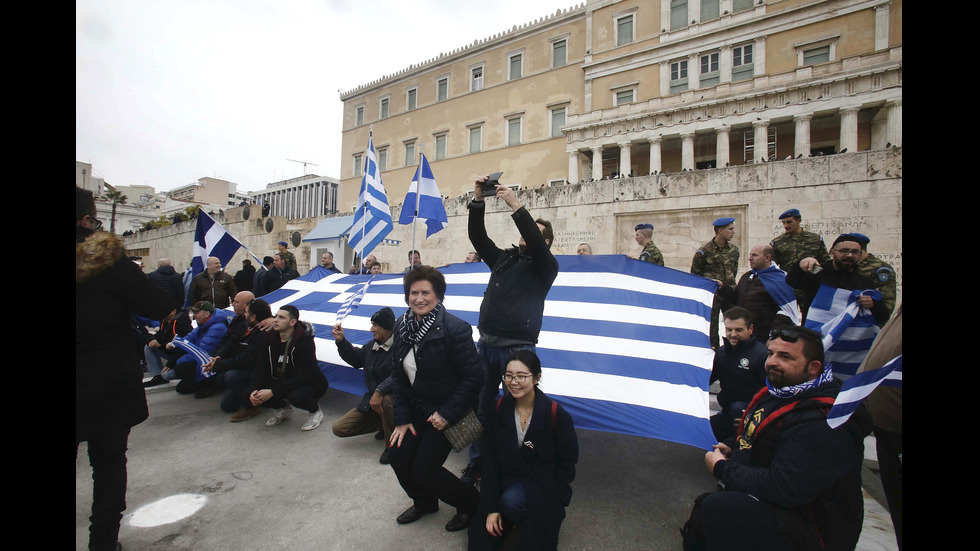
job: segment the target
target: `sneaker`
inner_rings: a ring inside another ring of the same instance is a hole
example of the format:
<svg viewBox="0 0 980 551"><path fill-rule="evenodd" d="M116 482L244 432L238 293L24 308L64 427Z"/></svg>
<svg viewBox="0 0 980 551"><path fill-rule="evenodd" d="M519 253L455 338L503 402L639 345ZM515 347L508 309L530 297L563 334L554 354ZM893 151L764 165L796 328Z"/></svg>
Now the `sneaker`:
<svg viewBox="0 0 980 551"><path fill-rule="evenodd" d="M284 407L276 410L276 414L266 422L266 426L275 426L281 423L292 414L292 407L288 404Z"/></svg>
<svg viewBox="0 0 980 551"><path fill-rule="evenodd" d="M467 485L472 486L479 480L481 476L478 467L471 464L468 464L462 472L460 477L460 481Z"/></svg>
<svg viewBox="0 0 980 551"><path fill-rule="evenodd" d="M159 374L154 376L147 381L143 382L143 387L148 388L164 384L168 384L170 383Z"/></svg>
<svg viewBox="0 0 980 551"><path fill-rule="evenodd" d="M234 413L230 417L230 422L239 422L247 420L259 414L261 410L261 408L253 406L246 407L240 408Z"/></svg>
<svg viewBox="0 0 980 551"><path fill-rule="evenodd" d="M300 429L304 431L308 431L316 429L320 424L323 418L322 410L319 409L315 412L311 413L309 419Z"/></svg>

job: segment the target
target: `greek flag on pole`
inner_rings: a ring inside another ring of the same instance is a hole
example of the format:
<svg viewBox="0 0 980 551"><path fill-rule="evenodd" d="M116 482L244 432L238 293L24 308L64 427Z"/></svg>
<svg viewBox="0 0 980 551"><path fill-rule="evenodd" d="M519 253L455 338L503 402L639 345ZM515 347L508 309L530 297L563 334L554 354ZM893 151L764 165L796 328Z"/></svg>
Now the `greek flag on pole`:
<svg viewBox="0 0 980 551"><path fill-rule="evenodd" d="M338 311L337 316L336 323L340 323L351 311L359 306L373 278L364 282L359 289L350 295Z"/></svg>
<svg viewBox="0 0 980 551"><path fill-rule="evenodd" d="M780 313L784 314L797 326L800 322L800 315L795 294L793 288L785 282L786 272L779 268L774 261L770 266L762 270L753 270L753 272L762 282L764 287L768 293L780 307ZM766 338L769 336L760 336L760 338Z"/></svg>
<svg viewBox="0 0 980 551"><path fill-rule="evenodd" d="M174 346L183 350L193 357L200 373L201 364L207 363L210 359L210 355L204 350L184 338L176 335L172 340Z"/></svg>
<svg viewBox="0 0 980 551"><path fill-rule="evenodd" d="M648 263L632 261L621 255L557 255L560 271L545 302L543 326L536 349L543 366L542 390L555 398L571 413L578 428L649 437L710 449L716 442L710 427L709 380L714 354L708 336L713 295L717 286L712 280ZM300 318L315 325L317 357L331 387L359 396L365 391L363 373L344 364L332 340L331 330L344 303L371 277L366 275L333 274L313 282L303 275L264 297L274 309L289 303L301 310ZM444 304L447 311L473 325L473 342L477 342L479 311L491 271L484 263L458 263L440 269L448 282ZM371 343L370 316L386 305L399 317L406 309L401 274L376 274L360 303L345 319L345 337L357 346Z"/></svg>
<svg viewBox="0 0 980 551"><path fill-rule="evenodd" d="M440 193L426 157L420 153L421 160L407 194L400 213L399 223L403 225L410 225L415 218L424 219L427 227L426 238L448 226L448 219Z"/></svg>
<svg viewBox="0 0 980 551"><path fill-rule="evenodd" d="M854 375L870 348L880 329L870 310L860 307L857 300L862 294L870 296L876 301L881 301L881 293L875 289L865 290L847 290L821 284L812 302L804 326L819 331L824 337L825 360L834 364L834 372L842 381Z"/></svg>
<svg viewBox="0 0 980 551"><path fill-rule="evenodd" d="M369 141L365 158L363 174L357 208L352 226L349 231L348 245L356 251L361 251L362 258L371 253L374 249L393 229L393 224L386 192L380 176L373 144L373 138L369 136Z"/></svg>
<svg viewBox="0 0 980 551"><path fill-rule="evenodd" d="M202 210L199 209L193 247L192 274L195 276L205 270L208 257L217 257L221 262L222 266L226 266L231 260L242 244L223 227Z"/></svg>
<svg viewBox="0 0 980 551"><path fill-rule="evenodd" d="M845 423L857 408L879 385L902 387L902 356L900 355L880 368L858 374L848 379L843 385L833 406L828 414L827 421L831 428L836 428Z"/></svg>

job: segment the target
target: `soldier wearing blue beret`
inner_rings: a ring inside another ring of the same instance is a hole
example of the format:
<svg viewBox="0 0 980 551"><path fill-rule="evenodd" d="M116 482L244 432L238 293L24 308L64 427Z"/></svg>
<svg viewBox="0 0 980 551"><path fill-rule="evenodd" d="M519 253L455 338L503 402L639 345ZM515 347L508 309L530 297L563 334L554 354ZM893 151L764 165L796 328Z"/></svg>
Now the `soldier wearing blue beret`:
<svg viewBox="0 0 980 551"><path fill-rule="evenodd" d="M735 287L740 251L732 242L735 234L735 218L730 217L718 218L713 223L715 237L696 251L692 263L690 273L714 280L721 287L727 286ZM717 348L719 339L718 330L719 311L734 305L724 299L716 292L712 308L712 317L710 329L710 337L712 346Z"/></svg>
<svg viewBox="0 0 980 551"><path fill-rule="evenodd" d="M647 223L636 224L634 229L635 233L634 237L636 241L643 249L638 257L627 254L628 258L639 260L659 265L664 267L664 259L662 253L652 240L654 225Z"/></svg>

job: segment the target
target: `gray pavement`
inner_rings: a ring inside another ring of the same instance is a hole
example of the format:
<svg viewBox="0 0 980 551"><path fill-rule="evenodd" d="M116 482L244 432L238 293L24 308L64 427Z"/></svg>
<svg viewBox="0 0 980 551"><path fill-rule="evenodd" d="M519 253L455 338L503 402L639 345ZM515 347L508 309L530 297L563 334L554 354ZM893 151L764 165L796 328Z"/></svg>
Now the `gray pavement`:
<svg viewBox="0 0 980 551"><path fill-rule="evenodd" d="M342 439L331 434L332 422L355 405L358 397L331 389L320 402L325 415L323 424L311 433L298 430L308 415L299 409L282 426L265 427L269 412L242 423L232 423L218 407L219 395L204 399L174 393L172 384L148 390L149 419L132 430L129 442L127 508L119 538L126 550L237 550L241 549L342 550L460 550L466 547L466 532L449 533L443 528L455 512L443 504L441 510L410 525L398 525L394 518L412 504L399 487L390 467L377 463L384 444L371 435ZM689 446L625 435L579 430L580 456L572 501L561 531L561 550L641 550L680 549L679 527L686 521L694 497L717 486L703 465L704 452ZM859 550L897 549L888 513L872 497L877 474L866 467L864 479L874 479L866 496L866 519ZM83 442L76 457L76 550L86 549L91 501L91 471ZM182 518L150 517L148 506L179 494L202 504L196 512ZM446 466L457 473L466 465L467 455L451 453ZM874 468L873 452L865 465Z"/></svg>

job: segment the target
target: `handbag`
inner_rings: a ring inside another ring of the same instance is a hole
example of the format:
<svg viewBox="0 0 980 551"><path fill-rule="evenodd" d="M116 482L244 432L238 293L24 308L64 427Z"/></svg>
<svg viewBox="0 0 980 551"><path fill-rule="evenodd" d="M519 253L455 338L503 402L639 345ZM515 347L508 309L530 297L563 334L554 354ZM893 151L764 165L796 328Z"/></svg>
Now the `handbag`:
<svg viewBox="0 0 980 551"><path fill-rule="evenodd" d="M454 424L446 428L442 431L453 448L457 453L481 438L483 430L482 425L473 409L470 409L465 416Z"/></svg>

